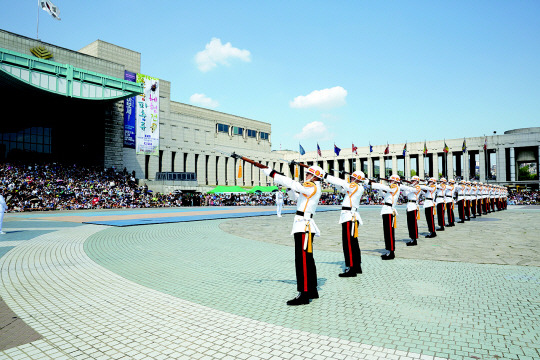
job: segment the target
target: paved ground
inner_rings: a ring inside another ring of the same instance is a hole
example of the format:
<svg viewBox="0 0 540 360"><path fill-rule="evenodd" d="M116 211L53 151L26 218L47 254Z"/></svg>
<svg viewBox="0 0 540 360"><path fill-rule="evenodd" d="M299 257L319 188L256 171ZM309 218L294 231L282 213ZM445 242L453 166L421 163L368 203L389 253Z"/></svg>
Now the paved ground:
<svg viewBox="0 0 540 360"><path fill-rule="evenodd" d="M321 297L307 306L287 307L284 303L296 293L290 231L292 216L213 220L121 228L32 219L33 215L8 215L4 224L8 233L0 238L0 296L10 308L22 322L20 334L36 331L41 338L19 346L7 345L0 353L0 359L432 359L540 359L540 301L539 210L514 207L448 230L433 239L422 239L419 246L409 249L400 241L397 247L397 259L383 263L378 256L382 241L378 209L370 207L361 210L364 223L361 232L364 274L352 279L337 278L344 261L339 242L338 211L318 214L316 220L324 235L314 243ZM402 215L398 225L398 239L406 239L405 219Z"/></svg>

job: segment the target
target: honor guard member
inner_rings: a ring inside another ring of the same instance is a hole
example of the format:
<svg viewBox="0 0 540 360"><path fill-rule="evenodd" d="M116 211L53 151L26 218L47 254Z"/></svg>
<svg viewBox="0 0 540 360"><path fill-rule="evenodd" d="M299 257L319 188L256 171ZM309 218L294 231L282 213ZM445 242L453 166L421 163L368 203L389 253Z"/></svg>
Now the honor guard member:
<svg viewBox="0 0 540 360"><path fill-rule="evenodd" d="M425 215L428 227L429 234L424 237L428 238L433 238L437 236L435 230L434 213L435 207L434 202L434 198L436 194L437 189L436 184L436 180L433 178L429 178L427 181L427 185L420 185L421 190L423 191L424 197L424 206Z"/></svg>
<svg viewBox="0 0 540 360"><path fill-rule="evenodd" d="M464 220L466 221L470 221L471 213L471 206L473 195L473 189L472 185L470 181L465 181L465 204L464 208L465 210L464 214L465 216Z"/></svg>
<svg viewBox="0 0 540 360"><path fill-rule="evenodd" d="M477 216L482 216L483 210L483 184L480 182L475 182L476 186L477 209Z"/></svg>
<svg viewBox="0 0 540 360"><path fill-rule="evenodd" d="M8 207L4 198L2 194L0 194L0 234L5 234L4 230L3 232L2 230L3 224L3 220L5 211L7 211ZM9 200L9 195L8 198Z"/></svg>
<svg viewBox="0 0 540 360"><path fill-rule="evenodd" d="M372 184L372 189L382 190L384 203L381 211L381 215L383 219L383 226L385 242L385 247L388 252L380 257L384 260L390 260L395 258L395 229L397 212L395 208L399 197L400 189L398 185L400 179L398 175L393 174L389 177L389 186L370 181Z"/></svg>
<svg viewBox="0 0 540 360"><path fill-rule="evenodd" d="M455 226L454 211L454 194L456 193L455 188L455 182L453 179L449 179L446 187L445 196L445 203L447 214L448 222L448 226L451 227Z"/></svg>
<svg viewBox="0 0 540 360"><path fill-rule="evenodd" d="M476 218L477 200L477 194L476 196L477 190L477 182L473 182L469 185L471 186L470 197L470 207L469 205L470 213L470 218Z"/></svg>
<svg viewBox="0 0 540 360"><path fill-rule="evenodd" d="M277 208L277 215L278 217L282 217L281 213L284 202L284 195L281 186L278 186L278 190L275 195L275 200Z"/></svg>
<svg viewBox="0 0 540 360"><path fill-rule="evenodd" d="M444 200L446 189L446 180L444 177L440 179L439 183L441 184L437 185L436 200L438 223L439 227L437 231L445 231L445 200Z"/></svg>
<svg viewBox="0 0 540 360"><path fill-rule="evenodd" d="M491 207L490 205L491 212L495 212L495 191L496 193L495 185L490 185L490 194L489 192L490 201Z"/></svg>
<svg viewBox="0 0 540 360"><path fill-rule="evenodd" d="M419 205L418 207L419 196L422 192L422 191L419 185L419 177L414 175L411 179L411 186L401 185L400 189L407 198L407 222L409 234L411 240L405 244L408 246L413 246L417 245L418 233L418 226L417 221L419 217Z"/></svg>
<svg viewBox="0 0 540 360"><path fill-rule="evenodd" d="M341 189L341 192L345 194L342 204L342 208L339 222L342 226L342 243L346 268L344 272L339 274L340 277L354 277L362 273L361 264L361 252L358 241L358 229L359 225L363 225L358 209L364 192L365 175L362 171L355 171L350 176L350 183L345 180L326 174L325 181Z"/></svg>
<svg viewBox="0 0 540 360"><path fill-rule="evenodd" d="M466 202L465 197L465 193L466 187L465 180L460 180L458 184L455 186L457 193L458 214L460 221L459 219L458 223L464 223L465 215L465 206Z"/></svg>
<svg viewBox="0 0 540 360"><path fill-rule="evenodd" d="M482 206L482 213L483 215L487 215L487 188L484 184L480 182L481 188Z"/></svg>
<svg viewBox="0 0 540 360"><path fill-rule="evenodd" d="M313 248L312 244L313 236L320 236L320 231L313 219L321 194L321 180L325 173L319 166L310 166L306 172L306 180L303 184L282 175L270 168L261 169L263 173L268 176L273 177L275 183L286 187L294 191L297 197L297 209L291 233L294 237L295 247L295 262L298 294L296 298L288 301L286 305L300 305L309 304L309 300L318 298L316 268L313 253Z"/></svg>

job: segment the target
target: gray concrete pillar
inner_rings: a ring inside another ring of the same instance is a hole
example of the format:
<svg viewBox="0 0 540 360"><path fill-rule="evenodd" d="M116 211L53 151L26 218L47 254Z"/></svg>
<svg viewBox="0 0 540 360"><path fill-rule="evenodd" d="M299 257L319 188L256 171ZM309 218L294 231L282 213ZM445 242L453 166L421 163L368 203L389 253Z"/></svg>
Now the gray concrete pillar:
<svg viewBox="0 0 540 360"><path fill-rule="evenodd" d="M479 159L480 181L485 183L487 178L486 173L486 151L482 150L479 153Z"/></svg>
<svg viewBox="0 0 540 360"><path fill-rule="evenodd" d="M510 181L516 181L516 173L515 154L515 149L516 148L512 147L510 149L510 156L509 160L510 164Z"/></svg>

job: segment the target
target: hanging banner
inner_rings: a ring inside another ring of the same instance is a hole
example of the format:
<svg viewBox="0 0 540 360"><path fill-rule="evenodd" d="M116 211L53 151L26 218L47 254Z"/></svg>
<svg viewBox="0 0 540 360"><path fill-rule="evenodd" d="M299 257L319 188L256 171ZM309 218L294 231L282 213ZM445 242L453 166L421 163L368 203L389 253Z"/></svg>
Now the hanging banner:
<svg viewBox="0 0 540 360"><path fill-rule="evenodd" d="M142 95L138 95L136 101L137 108L136 115L136 154L142 154L159 156L159 79L151 77L141 74L137 74L137 82L143 84L144 91Z"/></svg>
<svg viewBox="0 0 540 360"><path fill-rule="evenodd" d="M136 123L136 97L132 97L124 100L124 134L123 147L135 149ZM132 82L136 82L136 74L128 71L125 71L124 79Z"/></svg>

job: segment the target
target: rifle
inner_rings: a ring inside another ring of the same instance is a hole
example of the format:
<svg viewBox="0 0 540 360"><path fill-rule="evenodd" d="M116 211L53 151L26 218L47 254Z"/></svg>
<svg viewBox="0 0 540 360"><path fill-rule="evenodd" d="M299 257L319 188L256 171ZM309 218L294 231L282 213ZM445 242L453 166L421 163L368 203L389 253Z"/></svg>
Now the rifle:
<svg viewBox="0 0 540 360"><path fill-rule="evenodd" d="M262 169L269 168L269 167L260 163L255 161L248 158L235 153L236 152L229 153L215 148L213 149L225 155L236 159L240 159L253 165L257 167Z"/></svg>
<svg viewBox="0 0 540 360"><path fill-rule="evenodd" d="M310 166L303 163L297 162L295 160L289 161L282 159L280 160L288 162L291 165L299 165L305 168L309 168ZM342 174L346 174L350 175L351 173L344 170L337 170L338 172ZM335 169L329 169L328 173L336 171Z"/></svg>

